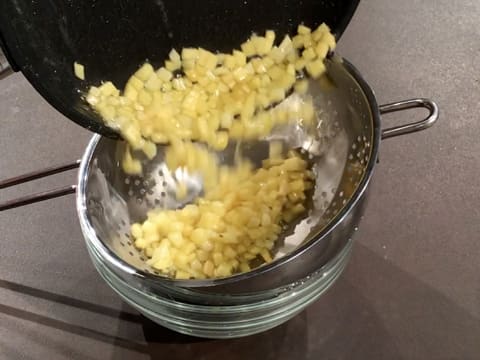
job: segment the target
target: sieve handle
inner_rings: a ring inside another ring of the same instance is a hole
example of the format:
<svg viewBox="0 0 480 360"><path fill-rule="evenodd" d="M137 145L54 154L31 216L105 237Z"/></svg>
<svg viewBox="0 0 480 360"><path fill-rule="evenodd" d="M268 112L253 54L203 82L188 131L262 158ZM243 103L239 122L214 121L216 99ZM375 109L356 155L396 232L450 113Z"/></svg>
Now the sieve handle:
<svg viewBox="0 0 480 360"><path fill-rule="evenodd" d="M438 120L439 114L439 110L437 104L430 99L420 98L411 99L387 104L379 106L379 110L380 114L385 114L415 108L425 108L429 110L429 114L425 119L410 123L389 128L382 130L382 139L398 136L423 130L430 127Z"/></svg>
<svg viewBox="0 0 480 360"><path fill-rule="evenodd" d="M75 193L76 189L76 185L70 185L59 188L20 197L0 203L0 211L6 210L42 201L70 194ZM0 189L11 187L38 179L46 177L73 169L78 168L80 164L80 160L77 161L47 168L41 170L28 173L0 181Z"/></svg>

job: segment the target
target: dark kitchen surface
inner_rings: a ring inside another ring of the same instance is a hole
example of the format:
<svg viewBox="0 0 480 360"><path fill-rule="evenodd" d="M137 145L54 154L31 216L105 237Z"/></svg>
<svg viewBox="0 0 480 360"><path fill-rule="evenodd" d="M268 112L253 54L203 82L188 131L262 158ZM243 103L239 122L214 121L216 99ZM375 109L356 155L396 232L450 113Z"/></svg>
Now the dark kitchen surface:
<svg viewBox="0 0 480 360"><path fill-rule="evenodd" d="M259 335L228 341L195 339L173 333L144 319L122 302L104 283L91 265L77 221L73 196L67 197L1 213L0 290L0 359L282 359L478 359L480 354L480 209L479 181L480 175L480 61L480 1L363 0L341 41L338 52L356 65L376 92L379 104L422 95L437 101L441 110L440 122L427 131L383 142L366 216L358 232L351 262L343 275L328 293L302 313L284 325ZM79 158L91 134L62 117L46 104L21 75L16 74L0 82L0 178ZM0 201L26 192L43 190L75 181L76 173L72 173L0 193ZM424 113L412 111L384 118L390 124L419 117Z"/></svg>

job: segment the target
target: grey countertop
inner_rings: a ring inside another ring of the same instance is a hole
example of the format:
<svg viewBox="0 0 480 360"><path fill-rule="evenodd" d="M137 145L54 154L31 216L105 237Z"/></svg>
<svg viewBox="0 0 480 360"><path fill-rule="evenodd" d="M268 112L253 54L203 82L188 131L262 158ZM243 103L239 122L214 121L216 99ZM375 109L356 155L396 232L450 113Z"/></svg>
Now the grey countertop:
<svg viewBox="0 0 480 360"><path fill-rule="evenodd" d="M9 359L248 359L480 359L480 191L480 120L480 1L363 0L339 45L339 52L358 67L375 91L379 104L414 97L429 97L438 102L442 113L438 124L427 131L382 142L381 153L366 214L357 235L352 259L344 274L326 295L286 324L263 334L235 340L201 340L175 334L144 319L126 305L104 284L90 263L78 225L72 196L0 213L1 244L0 259L0 359ZM37 94L21 75L16 74L0 82L0 178L76 159L80 156L91 134L62 117ZM0 193L0 201L23 193L74 183L76 173L72 172ZM387 125L422 117L424 113L412 111L383 119Z"/></svg>

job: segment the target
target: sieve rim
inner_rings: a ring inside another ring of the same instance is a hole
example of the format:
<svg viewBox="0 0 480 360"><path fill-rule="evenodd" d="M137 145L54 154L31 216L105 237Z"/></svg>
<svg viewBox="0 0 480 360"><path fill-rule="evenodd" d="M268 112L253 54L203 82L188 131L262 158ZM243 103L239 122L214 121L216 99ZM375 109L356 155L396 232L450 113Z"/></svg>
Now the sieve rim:
<svg viewBox="0 0 480 360"><path fill-rule="evenodd" d="M274 270L296 259L309 250L335 230L344 220L354 208L365 192L373 174L373 170L377 161L381 135L381 129L379 108L373 91L361 74L348 60L335 54L329 61L334 62L340 62L359 87L366 99L372 123L371 145L369 159L362 177L352 196L339 212L316 234L307 242L299 246L288 254L250 271L223 278L207 279L175 279L160 275L151 274L134 267L119 257L98 237L87 216L87 206L86 191L91 162L96 148L102 137L96 133L90 140L82 157L78 174L78 186L76 196L76 207L82 232L86 242L90 243L107 262L118 270L143 280L147 280L187 288L196 288L218 286L236 283Z"/></svg>

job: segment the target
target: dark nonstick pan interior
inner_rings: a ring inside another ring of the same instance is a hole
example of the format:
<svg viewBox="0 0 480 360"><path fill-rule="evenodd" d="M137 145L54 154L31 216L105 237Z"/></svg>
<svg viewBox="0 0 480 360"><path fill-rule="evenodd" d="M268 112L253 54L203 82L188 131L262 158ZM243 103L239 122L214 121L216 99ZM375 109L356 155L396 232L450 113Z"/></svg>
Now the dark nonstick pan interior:
<svg viewBox="0 0 480 360"><path fill-rule="evenodd" d="M301 23L314 27L324 22L330 26L338 40L351 18L360 0L334 0L328 1L306 0L143 0L0 0L0 43L14 70L21 71L43 97L65 116L84 127L107 136L114 137L115 133L102 125L101 118L82 101L81 95L91 85L97 85L103 80L112 80L118 88L123 88L129 75L147 59L156 67L161 63L172 47L200 46L213 51L227 51L237 47L254 32L261 33L268 29L274 29L279 36L295 32L297 25ZM86 69L86 81L77 80L73 72L73 65L75 61L84 65Z"/></svg>

